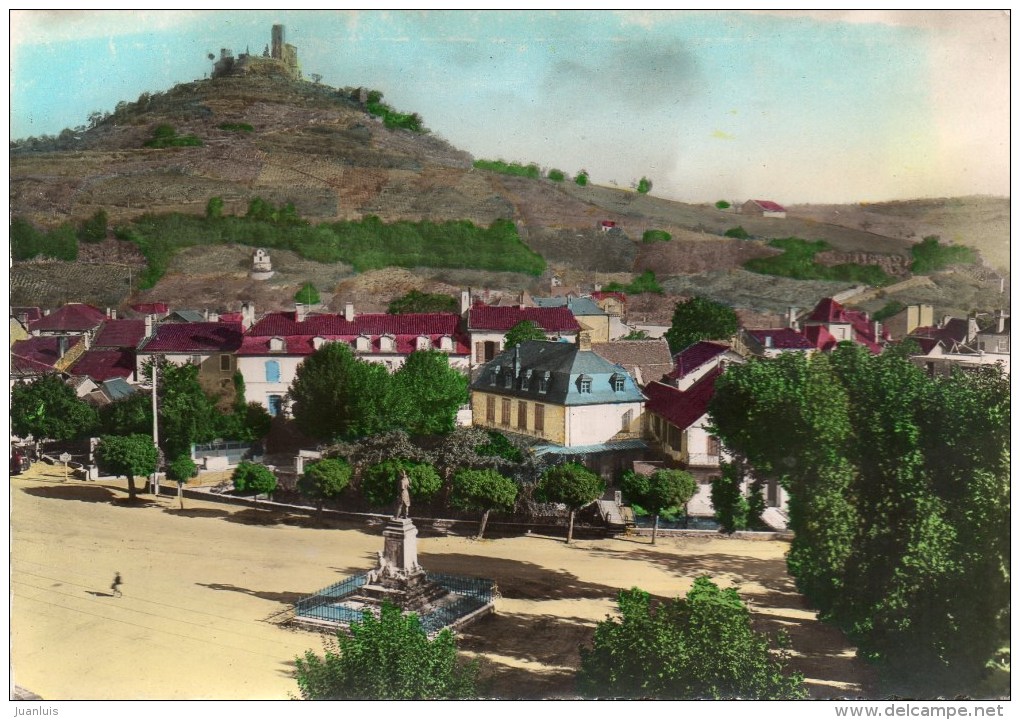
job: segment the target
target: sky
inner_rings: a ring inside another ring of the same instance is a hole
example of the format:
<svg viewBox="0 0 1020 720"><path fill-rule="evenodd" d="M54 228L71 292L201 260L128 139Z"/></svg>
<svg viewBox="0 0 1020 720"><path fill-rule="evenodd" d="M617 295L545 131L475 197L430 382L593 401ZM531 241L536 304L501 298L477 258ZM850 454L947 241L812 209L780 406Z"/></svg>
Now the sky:
<svg viewBox="0 0 1020 720"><path fill-rule="evenodd" d="M583 167L597 184L631 187L643 176L653 180L652 195L689 202L739 201L752 197L785 203L860 202L967 195L1010 195L1010 23L1004 11L381 11L11 11L10 137L50 134L83 124L92 111L112 111L117 103L203 77L212 69L207 56L224 48L261 54L274 23L286 25L286 41L296 46L305 78L316 72L327 85L375 88L396 110L420 113L430 131L478 158L532 163L574 174Z"/></svg>

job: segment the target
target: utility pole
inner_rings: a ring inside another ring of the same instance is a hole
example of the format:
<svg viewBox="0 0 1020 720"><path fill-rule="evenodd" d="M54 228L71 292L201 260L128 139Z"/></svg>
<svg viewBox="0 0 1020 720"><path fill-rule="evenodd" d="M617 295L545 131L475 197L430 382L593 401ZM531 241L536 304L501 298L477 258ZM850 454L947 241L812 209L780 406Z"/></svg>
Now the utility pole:
<svg viewBox="0 0 1020 720"><path fill-rule="evenodd" d="M153 425L153 441L157 451L157 457L159 452L158 439L158 418L157 395L157 381L158 359L158 355L153 355L152 370L152 403ZM153 493L158 497L159 493L159 483L158 464L156 469L153 473L152 480Z"/></svg>

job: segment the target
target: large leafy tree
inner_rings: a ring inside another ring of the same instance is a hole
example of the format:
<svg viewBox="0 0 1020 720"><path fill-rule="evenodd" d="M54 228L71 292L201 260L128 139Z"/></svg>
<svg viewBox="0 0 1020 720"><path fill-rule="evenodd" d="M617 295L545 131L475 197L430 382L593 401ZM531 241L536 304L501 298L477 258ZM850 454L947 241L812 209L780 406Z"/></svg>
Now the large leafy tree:
<svg viewBox="0 0 1020 720"><path fill-rule="evenodd" d="M392 300L387 309L387 314L400 314L446 312L459 312L458 300L452 296L443 294L423 293L417 290L411 290L403 296Z"/></svg>
<svg viewBox="0 0 1020 720"><path fill-rule="evenodd" d="M95 455L100 467L107 472L116 476L123 476L127 478L129 501L136 501L137 491L134 484L135 476L148 476L156 471L159 459L159 453L150 436L137 434L126 436L103 436L95 449Z"/></svg>
<svg viewBox="0 0 1020 720"><path fill-rule="evenodd" d="M54 373L45 375L30 383L17 382L11 390L11 428L16 435L23 437L31 435L37 440L69 440L87 436L99 426L97 411L76 396L75 391L61 380L60 376Z"/></svg>
<svg viewBox="0 0 1020 720"><path fill-rule="evenodd" d="M581 668L578 674L578 688L583 695L591 697L667 699L730 699L787 700L805 698L802 676L787 671L785 653L773 655L769 638L751 628L749 611L733 588L720 589L707 576L696 579L685 599L678 598L653 606L650 595L636 588L621 592L618 601L620 619L609 618L597 624L592 648L581 648Z"/></svg>
<svg viewBox="0 0 1020 720"><path fill-rule="evenodd" d="M293 405L294 420L299 430L312 438L328 441L371 435L389 428L388 388L391 379L384 366L357 359L346 343L330 343L323 346L303 362L297 371L289 392Z"/></svg>
<svg viewBox="0 0 1020 720"><path fill-rule="evenodd" d="M451 432L455 428L458 409L468 401L468 379L465 374L451 367L445 353L434 350L412 352L390 380L390 404L391 412L405 429L412 434L439 434Z"/></svg>
<svg viewBox="0 0 1020 720"><path fill-rule="evenodd" d="M312 282L306 281L296 293L294 297L295 302L307 305L314 305L320 303L321 299L318 290Z"/></svg>
<svg viewBox="0 0 1020 720"><path fill-rule="evenodd" d="M929 378L900 353L873 354L846 343L828 356L818 355L809 360L786 355L731 368L719 381L709 410L722 440L757 475L778 478L790 492L790 526L795 533L787 563L799 587L824 616L844 628L857 644L861 655L880 664L894 691L915 694L969 692L1007 636L1004 625L1008 616L1009 381L997 369L955 374L949 378Z"/></svg>
<svg viewBox="0 0 1020 720"><path fill-rule="evenodd" d="M533 321L525 320L519 322L509 329L505 335L504 348L511 348L527 340L547 340L545 332Z"/></svg>
<svg viewBox="0 0 1020 720"><path fill-rule="evenodd" d="M737 315L731 307L696 295L685 302L678 302L675 306L670 328L665 335L671 351L676 353L699 341L706 340L726 340L736 333L739 325Z"/></svg>
<svg viewBox="0 0 1020 720"><path fill-rule="evenodd" d="M100 429L103 434L116 435L141 434L152 433L152 407L151 394L143 392L134 392L126 397L99 408Z"/></svg>
<svg viewBox="0 0 1020 720"><path fill-rule="evenodd" d="M477 678L478 664L458 662L456 641L450 629L444 629L433 639L428 638L416 614L402 614L399 608L385 602L378 618L366 610L362 620L351 624L349 634L338 630L336 640L327 644L322 658L311 651L296 660L295 674L302 698L309 699L366 700L428 700L473 698L478 694Z"/></svg>
<svg viewBox="0 0 1020 720"><path fill-rule="evenodd" d="M491 469L474 470L466 469L456 473L453 477L451 503L454 507L471 511L479 511L483 513L477 537L482 538L491 511L496 510L511 511L517 498L518 487L512 480Z"/></svg>
<svg viewBox="0 0 1020 720"><path fill-rule="evenodd" d="M232 480L235 490L239 493L253 495L256 503L258 494L270 494L277 488L277 479L270 469L263 465L245 461L241 461L232 474Z"/></svg>
<svg viewBox="0 0 1020 720"><path fill-rule="evenodd" d="M651 542L655 545L659 517L665 511L682 509L686 516L686 506L697 491L697 484L692 475L682 470L660 469L650 474L640 474L632 471L625 473L621 481L621 488L624 494L631 502L636 503L654 516L652 537Z"/></svg>
<svg viewBox="0 0 1020 720"><path fill-rule="evenodd" d="M297 489L305 497L315 501L319 517L321 517L325 501L338 497L349 486L353 471L351 465L345 460L341 458L324 458L307 466L303 474L298 478Z"/></svg>
<svg viewBox="0 0 1020 720"><path fill-rule="evenodd" d="M567 506L569 513L569 523L566 541L568 545L572 540L575 513L601 496L605 489L604 481L597 475L578 463L567 463L549 468L544 472L535 489L534 496L540 502L562 503Z"/></svg>
<svg viewBox="0 0 1020 720"><path fill-rule="evenodd" d="M199 366L190 364L178 365L162 362L158 367L157 387L159 420L158 429L160 444L166 456L173 457L190 453L192 444L210 441L217 437L221 418L214 401L206 395L198 380ZM151 364L146 370L146 374L151 373Z"/></svg>
<svg viewBox="0 0 1020 720"><path fill-rule="evenodd" d="M393 505L397 501L401 470L407 472L410 485L409 491L412 499L416 502L428 502L442 488L442 480L434 467L426 463L419 463L398 459L389 459L365 469L361 481L361 492L370 505L377 507Z"/></svg>

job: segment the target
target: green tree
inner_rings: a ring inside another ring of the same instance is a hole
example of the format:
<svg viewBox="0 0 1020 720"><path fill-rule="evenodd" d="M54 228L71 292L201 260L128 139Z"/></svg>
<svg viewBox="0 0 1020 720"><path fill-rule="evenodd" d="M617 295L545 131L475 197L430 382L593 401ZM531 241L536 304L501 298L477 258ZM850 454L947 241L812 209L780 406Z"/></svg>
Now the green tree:
<svg viewBox="0 0 1020 720"><path fill-rule="evenodd" d="M97 411L78 397L73 389L62 381L59 375L52 373L43 376L31 383L18 382L12 387L10 408L11 430L20 437L32 436L38 441L45 439L62 441L86 437L97 428L99 423Z"/></svg>
<svg viewBox="0 0 1020 720"><path fill-rule="evenodd" d="M150 393L134 392L128 396L104 406L99 409L100 433L106 435L123 435L152 433L152 403Z"/></svg>
<svg viewBox="0 0 1020 720"><path fill-rule="evenodd" d="M727 340L737 332L739 324L735 311L728 306L699 296L695 296L684 302L678 302L675 307L670 328L665 334L671 353L677 353L697 342L704 340Z"/></svg>
<svg viewBox="0 0 1020 720"><path fill-rule="evenodd" d="M720 200L715 203L715 207L720 210L725 210L730 208L731 204L727 201L723 200Z"/></svg>
<svg viewBox="0 0 1020 720"><path fill-rule="evenodd" d="M339 497L349 485L353 472L351 465L345 460L341 458L324 458L307 466L303 474L297 480L297 490L305 497L315 501L320 522L325 501Z"/></svg>
<svg viewBox="0 0 1020 720"><path fill-rule="evenodd" d="M505 333L504 348L511 348L518 344L528 340L548 340L545 332L533 321L525 320L517 323Z"/></svg>
<svg viewBox="0 0 1020 720"><path fill-rule="evenodd" d="M589 175L587 171L582 169L575 176L574 180L577 185L583 187L587 185L589 181Z"/></svg>
<svg viewBox="0 0 1020 720"><path fill-rule="evenodd" d="M646 177L642 177L637 185L637 192L641 194L647 194L652 188L652 181Z"/></svg>
<svg viewBox="0 0 1020 720"><path fill-rule="evenodd" d="M726 237L745 240L751 237L742 226L736 226L725 231L724 234Z"/></svg>
<svg viewBox="0 0 1020 720"><path fill-rule="evenodd" d="M216 219L221 218L223 214L224 204L223 198L218 196L212 196L208 201L206 207L206 219Z"/></svg>
<svg viewBox="0 0 1020 720"><path fill-rule="evenodd" d="M134 476L147 476L157 471L159 452L149 435L130 435L128 436L103 436L94 451L99 466L107 472L116 476L125 476L128 484L129 501L136 501L137 492L134 483Z"/></svg>
<svg viewBox="0 0 1020 720"><path fill-rule="evenodd" d="M299 430L310 437L327 442L375 434L390 427L390 412L388 406L390 375L382 365L359 360L345 343L327 343L307 358L298 368L289 391L293 406L294 421Z"/></svg>
<svg viewBox="0 0 1020 720"><path fill-rule="evenodd" d="M483 513L478 533L477 539L482 539L491 510L512 511L519 491L515 482L492 469L474 470L466 469L454 474L451 499L451 503L454 507L469 511L479 511Z"/></svg>
<svg viewBox="0 0 1020 720"><path fill-rule="evenodd" d="M683 510L685 517L687 503L692 499L697 491L697 484L693 477L685 471L668 469L660 469L650 474L646 475L630 471L624 474L621 481L621 489L630 502L636 503L654 516L651 544L655 544L660 513L672 510Z"/></svg>
<svg viewBox="0 0 1020 720"><path fill-rule="evenodd" d="M185 454L191 455L191 445L214 440L222 420L214 401L206 394L198 380L200 370L197 365L187 364L178 366L172 363L161 363L158 368L157 386L159 421L158 427L160 443L166 457L175 457ZM145 370L146 375L151 378L151 363Z"/></svg>
<svg viewBox="0 0 1020 720"><path fill-rule="evenodd" d="M549 170L547 174L547 178L555 182L563 182L566 178L565 173L561 170L553 168Z"/></svg>
<svg viewBox="0 0 1020 720"><path fill-rule="evenodd" d="M183 487L189 479L198 476L198 468L189 455L180 455L167 466L166 472L167 478L177 484L180 508L184 509L183 498Z"/></svg>
<svg viewBox="0 0 1020 720"><path fill-rule="evenodd" d="M270 495L277 488L277 479L270 469L263 465L245 461L241 461L232 474L232 481L236 492L243 494L250 494L254 496L255 504L257 504L257 495L262 494Z"/></svg>
<svg viewBox="0 0 1020 720"><path fill-rule="evenodd" d="M314 284L309 281L304 283L294 296L295 302L307 305L312 305L319 304L321 300L319 293Z"/></svg>
<svg viewBox="0 0 1020 720"><path fill-rule="evenodd" d="M787 653L782 650L778 656L772 654L770 639L752 628L748 609L733 588L721 589L706 577L699 577L684 599L678 598L653 606L650 595L637 588L621 592L618 601L620 619L609 618L597 624L592 648L582 647L578 686L583 695L593 697L689 700L715 699L792 700L806 697L802 675L787 672Z"/></svg>
<svg viewBox="0 0 1020 720"><path fill-rule="evenodd" d="M83 221L80 227L79 234L79 240L83 242L92 243L97 243L106 239L107 235L108 218L105 210L99 209L89 218Z"/></svg>
<svg viewBox="0 0 1020 720"><path fill-rule="evenodd" d="M566 543L571 543L575 512L598 499L605 490L605 484L599 476L577 463L566 463L548 468L543 474L535 489L535 498L541 502L560 503L566 505L569 511L569 522Z"/></svg>
<svg viewBox="0 0 1020 720"><path fill-rule="evenodd" d="M387 309L388 314L400 314L446 312L458 312L459 308L457 299L449 295L439 294L423 293L417 290L411 290L402 297L392 300Z"/></svg>
<svg viewBox="0 0 1020 720"><path fill-rule="evenodd" d="M429 639L416 614L402 614L400 609L385 602L378 618L366 610L361 621L352 623L349 635L342 630L337 632L336 639L327 644L322 658L311 651L296 660L295 676L303 699L368 700L429 700L474 698L478 693L477 679L478 664L458 662L456 641L450 629L444 629L433 639Z"/></svg>
<svg viewBox="0 0 1020 720"><path fill-rule="evenodd" d="M390 413L410 434L437 434L448 433L455 428L458 409L468 401L468 378L464 373L451 367L446 353L435 350L420 350L411 353L400 368L393 375L390 382Z"/></svg>
<svg viewBox="0 0 1020 720"><path fill-rule="evenodd" d="M719 524L724 532L729 533L748 528L750 524L748 518L750 510L748 501L741 491L741 485L742 477L734 464L728 463L722 463L722 474L712 479L710 497L715 519Z"/></svg>
<svg viewBox="0 0 1020 720"><path fill-rule="evenodd" d="M369 504L375 507L382 507L394 505L397 499L401 471L407 471L410 483L410 494L413 502L426 502L432 499L442 487L442 480L433 466L427 463L420 463L399 459L389 459L366 468L362 475L361 490L364 497Z"/></svg>

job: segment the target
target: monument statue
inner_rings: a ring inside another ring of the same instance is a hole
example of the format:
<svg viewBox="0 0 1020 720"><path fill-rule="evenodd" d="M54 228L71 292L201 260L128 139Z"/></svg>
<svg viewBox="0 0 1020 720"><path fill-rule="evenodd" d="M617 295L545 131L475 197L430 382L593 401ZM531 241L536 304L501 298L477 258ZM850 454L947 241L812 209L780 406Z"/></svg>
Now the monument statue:
<svg viewBox="0 0 1020 720"><path fill-rule="evenodd" d="M401 470L400 474L399 497L399 502L396 513L394 517L398 518L402 517L409 518L410 502L410 497L409 493L410 483L406 470Z"/></svg>

